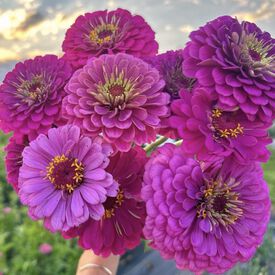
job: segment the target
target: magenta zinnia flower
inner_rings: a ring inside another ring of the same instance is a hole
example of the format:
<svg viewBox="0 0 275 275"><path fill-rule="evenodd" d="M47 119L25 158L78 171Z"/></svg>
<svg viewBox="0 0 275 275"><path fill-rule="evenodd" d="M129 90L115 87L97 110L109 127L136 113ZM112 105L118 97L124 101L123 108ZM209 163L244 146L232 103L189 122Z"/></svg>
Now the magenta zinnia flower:
<svg viewBox="0 0 275 275"><path fill-rule="evenodd" d="M77 226L91 218L98 220L104 215L104 208L103 204L109 196L113 197L117 195L117 184L113 179L112 175L106 171L109 161L108 157L112 151L111 147L105 144L101 144L101 140L92 140L87 137L81 136L80 129L76 126L67 125L59 128L50 129L47 136L42 134L27 147L23 150L23 164L20 169L19 180L19 195L22 203L29 207L29 215L34 219L44 219L45 226L52 231L66 231L73 227Z"/></svg>
<svg viewBox="0 0 275 275"><path fill-rule="evenodd" d="M191 92L196 83L195 79L186 77L183 73L182 69L183 55L183 50L178 50L176 51L169 51L165 53L152 57L145 58L144 60L150 64L158 70L161 76L165 82L165 86L163 91L169 94L172 101L179 98L179 94L180 90L185 90L185 92ZM167 118L164 118L161 122L161 127L160 134L173 138L177 138L177 133L169 127L169 123Z"/></svg>
<svg viewBox="0 0 275 275"><path fill-rule="evenodd" d="M161 92L165 82L160 79L159 72L142 60L126 54L118 54L116 55L103 55L98 58L93 58L88 61L87 65L75 72L70 81L66 87L67 95L63 101L64 116L68 119L70 123L78 125L90 136L96 136L102 132L105 139L116 146L121 151L128 151L134 141L138 145L155 140L157 128L159 127L161 118L167 116L169 98L168 94Z"/></svg>
<svg viewBox="0 0 275 275"><path fill-rule="evenodd" d="M184 73L189 77L196 77L200 85L208 87L214 87L219 97L219 106L224 109L231 110L239 108L246 114L250 120L254 120L256 116L264 121L271 121L275 116L275 99L274 95L275 91L275 41L268 32L263 32L254 24L247 22L239 23L237 19L226 16L222 16L208 23L196 31L192 32L190 36L191 41L187 45L184 51L184 58L183 65Z"/></svg>
<svg viewBox="0 0 275 275"><path fill-rule="evenodd" d="M263 179L263 174L259 164L253 163L249 165L243 166L231 161L226 161L219 170L202 171L198 162L193 159L185 157L181 148L171 144L166 144L155 153L145 168L144 184L142 191L142 196L146 203L147 216L144 231L145 237L151 240L151 246L159 251L165 259L175 259L178 269L188 269L200 275L204 271L215 273L222 273L230 269L238 262L248 261L254 254L257 248L262 242L269 220L271 203L267 185Z"/></svg>
<svg viewBox="0 0 275 275"><path fill-rule="evenodd" d="M268 161L270 153L265 146L273 141L268 136L267 128L271 125L269 123L265 123L260 120L251 122L241 110L231 111L227 111L220 109L217 105L217 100L203 88L198 88L193 91L193 94L181 93L181 99L177 100L172 103L172 110L174 115L170 119L171 127L177 128L179 136L183 139L183 146L185 153L197 156L199 160L206 160L213 155L224 157L232 155L241 163L245 164L248 161Z"/></svg>
<svg viewBox="0 0 275 275"><path fill-rule="evenodd" d="M133 16L129 11L122 9L116 9L118 10L108 12L107 10L90 13L87 13L78 17L75 22L68 30L64 41L62 47L65 54L65 58L72 63L73 68L79 68L86 64L87 60L91 57L103 54L127 53L138 57L145 56L152 56L158 53L158 44L155 40L155 33L142 17L137 15Z"/></svg>
<svg viewBox="0 0 275 275"><path fill-rule="evenodd" d="M64 59L58 59L58 57L53 55L47 55L43 57L36 57L32 60L27 60L23 63L18 63L13 70L7 74L0 88L0 128L6 132L12 131L28 136L30 140L34 139L39 133L46 133L48 129L60 119L61 102L64 95L64 87L71 75L71 69Z"/></svg>
<svg viewBox="0 0 275 275"><path fill-rule="evenodd" d="M106 257L111 254L120 255L125 253L126 249L131 249L138 245L142 236L142 231L145 219L145 204L140 201L140 192L146 158L145 151L136 146L126 153L117 152L111 159L107 171L112 174L114 178L119 184L119 192L116 198L109 197L104 204L105 214L101 221L96 221L91 219L86 223L78 228L76 228L64 233L64 237L70 238L79 236L79 245L85 249L92 249L95 254Z"/></svg>
<svg viewBox="0 0 275 275"><path fill-rule="evenodd" d="M17 135L12 137L11 137L8 144L5 148L6 154L5 162L7 177L7 182L13 186L14 190L18 193L19 190L18 183L19 170L22 165L22 153L24 149L28 144L28 140L26 136L21 136Z"/></svg>

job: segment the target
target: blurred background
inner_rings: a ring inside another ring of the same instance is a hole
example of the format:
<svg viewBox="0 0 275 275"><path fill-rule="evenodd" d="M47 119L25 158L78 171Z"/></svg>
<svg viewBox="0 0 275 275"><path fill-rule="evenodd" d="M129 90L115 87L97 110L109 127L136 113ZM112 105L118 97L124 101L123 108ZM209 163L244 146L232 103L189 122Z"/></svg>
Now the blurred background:
<svg viewBox="0 0 275 275"><path fill-rule="evenodd" d="M86 12L102 9L113 9L120 7L128 9L132 12L143 16L156 32L156 37L160 46L160 52L184 47L190 32L210 20L220 15L229 14L243 20L247 20L257 23L260 28L271 33L275 38L275 0L137 0L6 0L0 0L0 84L5 75L18 61L49 53L61 55L61 46L66 30L75 20L77 16ZM75 274L76 265L81 252L74 241L64 241L60 236L47 233L40 223L34 222L27 217L25 208L21 207L11 187L6 184L3 160L4 154L3 149L7 141L7 137L0 133L0 274L17 275L44 275L53 274L68 275ZM127 253L121 262L119 274L141 275L146 274L170 275L175 274L189 274L176 271L173 263L161 261L157 252L147 251L144 254L142 245L137 250ZM275 275L275 213L273 209L273 217L264 243L250 263L238 266L229 274L270 275ZM270 162L264 165L265 177L270 186L272 201L275 206L275 154L273 153ZM270 134L275 137L274 127ZM270 149L275 152L274 142Z"/></svg>

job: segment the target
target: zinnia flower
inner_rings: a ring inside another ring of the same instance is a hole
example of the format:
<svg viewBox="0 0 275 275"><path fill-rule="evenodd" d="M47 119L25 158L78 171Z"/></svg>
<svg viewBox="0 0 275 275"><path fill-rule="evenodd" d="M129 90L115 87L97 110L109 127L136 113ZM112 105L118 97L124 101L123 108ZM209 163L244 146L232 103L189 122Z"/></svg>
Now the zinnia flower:
<svg viewBox="0 0 275 275"><path fill-rule="evenodd" d="M186 153L193 155L195 154L199 160L206 160L214 155L224 157L232 155L241 163L245 164L248 161L268 161L270 153L265 146L273 141L268 136L267 128L271 125L269 123L265 123L260 120L251 122L240 109L233 111L226 111L218 107L217 100L203 88L198 88L193 91L193 94L181 93L181 99L177 100L172 103L172 110L174 115L170 119L171 127L177 128L179 136L183 139L183 148Z"/></svg>
<svg viewBox="0 0 275 275"><path fill-rule="evenodd" d="M178 50L176 51L168 51L165 53L161 54L151 57L144 58L145 61L149 63L158 70L161 76L165 81L165 86L163 91L167 93L171 96L171 100L178 99L179 97L179 91L182 89L186 89L187 91L191 91L195 84L196 80L193 78L189 78L185 76L182 70L183 56L183 50Z"/></svg>
<svg viewBox="0 0 275 275"><path fill-rule="evenodd" d="M112 175L106 171L109 161L108 156L113 152L109 145L103 144L98 140L93 141L87 137L81 136L80 129L76 126L67 125L62 127L49 129L47 136L42 134L27 147L23 150L23 164L20 169L19 178L19 195L22 203L29 207L29 215L34 219L44 219L45 226L52 231L65 231L86 221L91 217L98 221L104 214L104 208L103 204L106 200L108 196L117 196L117 184L113 179Z"/></svg>
<svg viewBox="0 0 275 275"><path fill-rule="evenodd" d="M191 92L196 83L196 79L186 77L183 73L182 69L183 55L183 50L178 50L176 51L169 51L165 53L152 57L144 58L144 60L150 64L158 70L161 76L165 82L165 86L163 91L169 94L172 101L179 98L179 94L180 90L185 90L185 92ZM164 118L161 123L161 127L160 134L166 136L174 138L178 137L175 131L169 127L169 123L167 118Z"/></svg>
<svg viewBox="0 0 275 275"><path fill-rule="evenodd" d="M114 178L119 184L119 192L116 198L108 197L104 204L105 212L104 216L99 222L91 219L86 223L78 228L73 229L68 232L64 232L63 235L68 238L79 236L79 244L85 249L92 249L95 254L106 257L112 254L121 254L125 253L126 249L131 249L138 245L142 236L142 231L145 219L145 204L140 201L140 192L146 158L144 150L138 147L134 147L129 152L125 153L118 152L111 158L107 171L112 174Z"/></svg>
<svg viewBox="0 0 275 275"><path fill-rule="evenodd" d="M70 123L75 124L82 128L87 135L96 136L102 132L104 137L109 143L113 144L121 151L128 151L134 142L138 145L155 140L157 128L159 127L161 118L167 116L169 98L168 94L161 92L165 82L160 78L158 71L142 60L126 54L118 54L116 55L103 55L98 58L89 59L87 65L75 72L70 81L66 87L67 95L63 101L64 116L68 119Z"/></svg>
<svg viewBox="0 0 275 275"><path fill-rule="evenodd" d="M231 161L226 161L218 171L210 169L203 172L198 162L193 159L185 157L181 148L171 144L166 144L152 157L145 167L144 184L142 190L142 196L146 203L147 216L144 231L145 237L152 241L150 245L159 251L165 259L175 259L178 269L188 269L200 275L204 270L211 273L223 273L231 268L238 262L248 261L254 254L256 250L261 243L269 221L271 204L268 187L263 178L263 173L259 164L255 163L243 166Z"/></svg>
<svg viewBox="0 0 275 275"><path fill-rule="evenodd" d="M12 209L11 207L4 207L3 209L3 213L6 214L7 214L11 213Z"/></svg>
<svg viewBox="0 0 275 275"><path fill-rule="evenodd" d="M64 95L64 87L71 75L71 69L64 59L58 59L58 57L53 55L47 55L43 57L39 56L31 60L27 60L23 63L18 63L13 70L7 74L0 88L0 128L6 132L13 131L19 134L27 135L31 141L41 133L46 133L48 129L60 119L61 102Z"/></svg>
<svg viewBox="0 0 275 275"><path fill-rule="evenodd" d="M255 24L247 22L239 23L237 19L226 16L222 16L206 24L206 25L191 33L190 37L191 41L187 45L184 51L183 69L186 76L197 78L200 85L207 87L214 88L218 95L219 99L219 107L228 110L234 110L239 107L247 115L250 120L254 120L257 117L264 121L271 121L275 116L275 99L274 95L275 91L275 40L271 37L269 33L261 31Z"/></svg>
<svg viewBox="0 0 275 275"><path fill-rule="evenodd" d="M8 144L5 148L6 154L5 163L7 178L7 182L13 186L14 190L18 193L19 189L18 186L18 182L19 170L22 165L22 153L24 149L28 144L28 140L26 136L15 135L10 138Z"/></svg>
<svg viewBox="0 0 275 275"><path fill-rule="evenodd" d="M155 33L142 17L137 15L133 16L129 11L122 9L116 9L118 10L108 12L107 10L90 13L87 13L78 17L75 22L68 30L64 41L62 47L65 54L65 58L71 63L74 68L79 68L86 64L87 60L91 57L103 54L127 53L138 57L145 56L152 56L158 53L158 44L155 40Z"/></svg>
<svg viewBox="0 0 275 275"><path fill-rule="evenodd" d="M40 245L39 248L39 252L44 255L50 254L53 250L53 248L50 244L46 243L44 243Z"/></svg>

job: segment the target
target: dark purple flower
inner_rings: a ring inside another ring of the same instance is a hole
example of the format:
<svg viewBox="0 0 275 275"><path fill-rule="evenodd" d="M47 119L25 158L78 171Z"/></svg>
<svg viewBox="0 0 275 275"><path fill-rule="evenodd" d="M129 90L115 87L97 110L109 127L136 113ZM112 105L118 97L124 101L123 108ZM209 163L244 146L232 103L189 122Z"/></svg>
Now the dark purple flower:
<svg viewBox="0 0 275 275"><path fill-rule="evenodd" d="M259 163L252 163L243 167L236 162L226 160L220 168L203 171L198 162L193 159L185 157L181 148L171 144L166 144L157 151L146 165L142 192L142 196L146 203L147 216L144 231L145 237L151 240L150 245L159 251L165 259L175 259L178 269L188 269L200 275L203 271L219 274L226 272L238 262L244 262L250 260L261 243L269 221L271 205L268 187L263 178L263 173Z"/></svg>
<svg viewBox="0 0 275 275"><path fill-rule="evenodd" d="M271 121L275 116L275 40L266 32L262 32L254 23L245 22L239 23L237 19L226 16L222 16L208 23L196 31L192 32L190 36L191 41L187 45L184 51L183 69L186 76L197 78L200 85L214 89L218 96L220 108L228 110L234 110L239 107L248 117L252 121L258 118L264 121Z"/></svg>
<svg viewBox="0 0 275 275"><path fill-rule="evenodd" d="M169 98L168 94L161 92L164 86L164 82L160 77L158 71L142 60L127 54L120 53L115 55L103 55L97 58L91 58L83 68L76 71L66 87L67 96L63 99L63 110L64 116L70 123L75 124L82 128L87 135L92 136L96 136L102 132L105 139L121 151L129 151L133 143L140 145L154 140L162 118L168 116L168 108Z"/></svg>
<svg viewBox="0 0 275 275"><path fill-rule="evenodd" d="M196 83L195 79L186 77L183 73L182 69L183 55L183 50L178 50L176 51L169 51L165 53L157 55L158 56L144 58L144 60L150 64L154 67L159 70L160 76L165 80L165 86L163 91L169 94L172 101L179 98L179 94L180 90L185 90L185 92L191 92ZM175 131L169 127L168 119L164 118L161 123L161 127L160 134L166 136L173 138L178 137Z"/></svg>
<svg viewBox="0 0 275 275"><path fill-rule="evenodd" d="M191 92L196 82L194 78L189 78L185 76L182 70L183 56L183 50L178 50L176 51L168 51L165 53L157 55L152 57L144 58L145 61L149 63L158 70L161 76L165 82L165 88L162 90L170 95L172 101L179 98L179 90L184 89Z"/></svg>
<svg viewBox="0 0 275 275"><path fill-rule="evenodd" d="M131 249L137 246L140 242L146 214L144 201L142 203L140 196L141 186L144 170L144 166L147 160L145 152L141 147L134 147L128 152L124 153L118 152L110 158L110 163L106 170L110 173L119 184L119 194L114 198L109 196L104 204L105 211L105 215L99 222L91 219L79 227L63 233L64 237L69 238L79 236L79 245L85 249L92 249L95 254L107 257L111 254L120 255L125 253L126 249Z"/></svg>
<svg viewBox="0 0 275 275"><path fill-rule="evenodd" d="M13 70L7 74L0 88L0 128L6 132L13 131L19 134L28 136L31 141L41 133L46 133L48 129L52 127L53 124L57 124L60 118L60 114L62 98L65 94L64 87L71 75L71 69L68 63L63 59L58 59L58 57L53 55L47 55L43 57L39 56L29 60L17 64Z"/></svg>
<svg viewBox="0 0 275 275"><path fill-rule="evenodd" d="M158 44L155 40L155 33L140 15L132 15L129 11L122 9L118 9L114 11L98 11L91 13L87 13L78 17L75 22L68 30L64 41L62 47L65 53L65 57L72 65L76 69L84 66L89 58L103 54L127 53L138 57L145 56L152 56L158 53Z"/></svg>
<svg viewBox="0 0 275 275"><path fill-rule="evenodd" d="M112 175L106 171L109 161L109 156L112 152L111 146L103 143L99 138L93 141L89 138L81 135L80 130L77 126L66 125L62 127L49 129L48 136L41 134L25 148L23 152L23 163L19 173L19 195L22 203L29 207L29 215L33 220L43 219L45 227L52 231L66 231L87 221L90 217L99 221L104 214L104 208L103 204L106 200L108 196L115 197L117 194L118 185L113 179Z"/></svg>
<svg viewBox="0 0 275 275"><path fill-rule="evenodd" d="M199 160L206 160L210 158L214 155L220 157L234 156L237 161L244 164L250 161L262 161L266 162L271 154L265 146L273 141L269 138L267 129L271 125L260 120L250 121L240 109L233 111L227 111L220 108L214 96L203 88L196 88L191 95L185 92L181 93L181 98L172 103L172 107L173 115L170 119L170 125L178 130L178 134L183 140L183 148L185 152L191 155L196 155Z"/></svg>

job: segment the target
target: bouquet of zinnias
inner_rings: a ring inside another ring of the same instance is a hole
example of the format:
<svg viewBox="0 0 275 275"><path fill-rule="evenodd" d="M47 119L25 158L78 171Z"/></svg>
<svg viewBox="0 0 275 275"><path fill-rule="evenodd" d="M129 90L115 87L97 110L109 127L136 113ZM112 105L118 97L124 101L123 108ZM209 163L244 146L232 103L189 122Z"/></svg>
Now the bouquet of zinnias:
<svg viewBox="0 0 275 275"><path fill-rule="evenodd" d="M62 58L52 55L40 56L18 63L12 71L8 73L0 87L0 127L5 132L14 132L6 148L6 166L8 182L13 186L23 204L27 206L29 215L34 220L43 220L45 228L53 232L60 232L64 238L77 238L82 249L90 249L97 255L123 254L126 250L137 246L142 238L149 240L149 245L160 252L165 259L175 259L178 269L188 269L198 274L203 272L222 273L231 268L238 262L248 261L262 242L269 221L271 204L267 185L259 162L267 162L270 154L266 147L271 141L267 133L275 116L275 40L252 23L239 21L229 16L222 16L206 24L190 34L190 40L184 49L159 54L154 32L141 16L134 15L123 9L112 11L99 11L79 16L67 32L62 47L64 54ZM162 145L169 137L172 142Z"/></svg>

